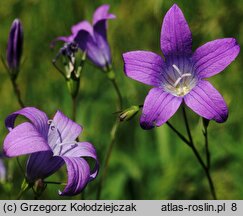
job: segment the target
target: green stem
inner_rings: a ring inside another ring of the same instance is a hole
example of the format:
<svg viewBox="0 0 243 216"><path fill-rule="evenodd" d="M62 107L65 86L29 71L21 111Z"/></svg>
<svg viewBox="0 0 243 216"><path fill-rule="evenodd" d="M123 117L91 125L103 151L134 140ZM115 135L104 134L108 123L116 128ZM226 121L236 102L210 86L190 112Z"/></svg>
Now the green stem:
<svg viewBox="0 0 243 216"><path fill-rule="evenodd" d="M26 178L24 169L23 168L20 162L18 157L16 157L16 160L19 167L22 173L24 178Z"/></svg>
<svg viewBox="0 0 243 216"><path fill-rule="evenodd" d="M110 143L108 147L107 153L105 158L104 169L103 174L102 172L101 178L98 184L97 195L96 199L99 200L101 196L102 189L104 184L105 178L107 174L110 160L111 155L115 144L117 132L119 124L119 119L116 119L111 130L111 139ZM110 69L107 73L106 71L108 79L112 82L114 89L117 95L117 107L118 111L121 111L122 109L122 96L119 88L116 81L114 72L111 70Z"/></svg>
<svg viewBox="0 0 243 216"><path fill-rule="evenodd" d="M59 182L47 181L42 182L45 184L53 184L62 185L66 186L67 184L68 183Z"/></svg>
<svg viewBox="0 0 243 216"><path fill-rule="evenodd" d="M184 141L189 147L191 145L190 141L187 140L174 126L168 121L165 123L180 137L182 141Z"/></svg>
<svg viewBox="0 0 243 216"><path fill-rule="evenodd" d="M118 111L121 110L122 110L122 104L123 106L122 101L122 96L119 88L115 79L111 79L111 81L113 85L115 91L117 95L118 100L118 104L117 105Z"/></svg>
<svg viewBox="0 0 243 216"><path fill-rule="evenodd" d="M72 120L75 121L76 121L77 106L77 95L76 97L72 97Z"/></svg>
<svg viewBox="0 0 243 216"><path fill-rule="evenodd" d="M209 168L206 166L201 157L194 144L190 130L188 120L186 114L185 108L184 105L182 107L184 120L185 122L187 133L190 141L190 145L189 145L192 150L198 161L202 167L207 177L208 183L209 183L210 191L214 200L218 199L217 198L215 190L214 184L211 177Z"/></svg>
<svg viewBox="0 0 243 216"><path fill-rule="evenodd" d="M205 147L206 155L207 167L209 171L211 167L211 160L209 148L208 135L208 131L206 126L204 129L203 135L204 133L205 141Z"/></svg>
<svg viewBox="0 0 243 216"><path fill-rule="evenodd" d="M183 104L182 107L183 115L186 127L187 132L191 145L193 145L193 141L189 126L189 125L186 114L185 107Z"/></svg>
<svg viewBox="0 0 243 216"><path fill-rule="evenodd" d="M103 174L102 172L101 178L98 185L97 196L97 198L95 199L99 200L101 196L101 193L105 178L107 174L109 165L110 158L115 142L117 131L119 124L119 120L116 120L116 121L112 128L111 133L111 141L109 145L105 160Z"/></svg>
<svg viewBox="0 0 243 216"><path fill-rule="evenodd" d="M15 79L11 79L13 88L14 90L14 92L17 98L19 104L21 108L24 108L25 106L21 98L21 94L18 86Z"/></svg>
<svg viewBox="0 0 243 216"><path fill-rule="evenodd" d="M25 178L22 184L21 189L21 190L18 195L17 198L17 200L20 200L24 193L25 193L32 187L26 182Z"/></svg>

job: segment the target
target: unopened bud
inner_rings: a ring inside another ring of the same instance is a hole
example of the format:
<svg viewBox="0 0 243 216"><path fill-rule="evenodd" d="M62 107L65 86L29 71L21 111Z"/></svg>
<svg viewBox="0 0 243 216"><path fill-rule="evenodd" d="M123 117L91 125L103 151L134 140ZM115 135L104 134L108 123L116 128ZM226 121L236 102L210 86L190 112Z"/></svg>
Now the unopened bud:
<svg viewBox="0 0 243 216"><path fill-rule="evenodd" d="M10 72L12 79L16 79L18 72L21 58L23 49L23 30L22 25L19 19L15 19L12 24L10 31L8 40L7 53L7 62Z"/></svg>
<svg viewBox="0 0 243 216"><path fill-rule="evenodd" d="M40 196L46 188L47 184L46 186L46 182L45 184L42 179L39 179L35 181L34 186L33 185L34 190L38 196Z"/></svg>
<svg viewBox="0 0 243 216"><path fill-rule="evenodd" d="M120 121L127 121L134 117L138 112L140 108L138 107L140 106L134 106L136 105L132 106L128 108L123 111L120 112L119 117Z"/></svg>

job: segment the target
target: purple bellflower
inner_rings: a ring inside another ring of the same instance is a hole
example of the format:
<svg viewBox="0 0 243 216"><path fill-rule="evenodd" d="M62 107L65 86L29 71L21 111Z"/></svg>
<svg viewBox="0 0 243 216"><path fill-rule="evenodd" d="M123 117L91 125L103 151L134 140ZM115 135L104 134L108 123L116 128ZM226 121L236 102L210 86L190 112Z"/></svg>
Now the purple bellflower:
<svg viewBox="0 0 243 216"><path fill-rule="evenodd" d="M97 66L103 68L109 66L111 63L111 59L110 48L107 39L107 19L114 19L115 15L108 13L109 5L103 5L96 9L93 15L93 20L92 25L86 20L79 23L73 26L72 26L71 30L72 34L66 37L64 36L59 37L54 41L61 40L67 43L76 42L81 50L86 51L87 55L92 62Z"/></svg>
<svg viewBox="0 0 243 216"><path fill-rule="evenodd" d="M160 56L152 52L146 51L132 51L123 54L125 74L129 77L145 84L153 86L146 98L144 104L140 121L141 128L150 129L156 126L160 126L170 119L177 110L183 101L184 103L199 115L209 120L213 119L217 122L223 122L227 120L228 114L227 106L223 98L217 90L205 79L217 74L226 68L237 56L240 50L239 46L234 38L230 38L218 39L207 43L200 47L193 53L192 50L192 37L191 32L182 12L175 3L165 15L162 26L160 44L165 60Z"/></svg>
<svg viewBox="0 0 243 216"><path fill-rule="evenodd" d="M67 169L68 179L67 184L63 191L58 193L61 195L75 195L81 192L86 185L97 176L98 168L99 167L95 148L89 142L77 142L76 139L82 131L82 127L67 117L62 112L57 111L53 119L50 121L45 113L33 107L27 107L9 115L5 121L6 127L10 130L4 141L3 147L5 155L9 157L22 156L20 155L30 154L27 164L26 173L26 179L29 184L34 184L35 181L42 180L56 172L65 162ZM22 115L30 121L22 123L14 127L15 120L18 115ZM96 163L94 168L92 171L84 157L89 157L94 159Z"/></svg>
<svg viewBox="0 0 243 216"><path fill-rule="evenodd" d="M21 57L23 49L23 30L22 25L19 19L15 19L12 24L9 35L7 50L7 63L10 70L18 70L19 68Z"/></svg>

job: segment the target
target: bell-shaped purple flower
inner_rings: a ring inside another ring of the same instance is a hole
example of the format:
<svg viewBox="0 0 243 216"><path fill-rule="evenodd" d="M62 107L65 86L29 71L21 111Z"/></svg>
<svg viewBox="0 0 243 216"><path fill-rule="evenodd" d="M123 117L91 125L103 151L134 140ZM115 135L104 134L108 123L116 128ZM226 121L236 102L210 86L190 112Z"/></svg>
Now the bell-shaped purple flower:
<svg viewBox="0 0 243 216"><path fill-rule="evenodd" d="M66 164L68 177L67 185L63 191L58 193L61 195L75 195L81 192L86 185L97 176L99 166L97 159L96 151L92 144L85 142L77 142L76 139L82 131L82 127L67 117L62 112L57 111L53 119L50 121L45 113L33 107L27 107L11 114L5 120L6 127L10 130L4 141L3 148L7 157L12 157L30 154L27 164L26 174L28 183L32 184L39 179L44 179L54 173L64 164ZM20 124L14 127L15 120L18 115L26 117L29 121ZM84 157L89 157L95 159L95 166L92 171Z"/></svg>
<svg viewBox="0 0 243 216"><path fill-rule="evenodd" d="M145 100L140 121L142 128L149 129L163 124L174 115L182 102L183 102L195 112L199 115L209 120L213 119L217 122L222 122L226 121L228 114L227 106L223 98L220 94L206 79L217 74L226 68L237 56L240 50L239 46L234 38L227 38L215 40L207 43L200 47L193 53L192 50L192 37L191 32L182 12L175 3L165 15L162 26L160 44L165 60L160 56L152 52L146 51L134 51L123 54L125 72L128 77L154 87L150 91Z"/></svg>
<svg viewBox="0 0 243 216"><path fill-rule="evenodd" d="M15 19L12 24L9 35L8 43L7 48L7 62L8 66L11 71L18 70L19 68L21 58L23 49L23 30L22 25L19 19Z"/></svg>
<svg viewBox="0 0 243 216"><path fill-rule="evenodd" d="M97 66L103 68L108 67L111 63L111 57L110 48L107 39L107 19L114 19L115 15L108 13L109 9L109 5L103 5L96 9L93 15L93 20L92 25L87 21L83 21L73 26L72 26L71 30L72 34L66 37L64 36L59 37L55 40L61 40L67 42L71 42L75 41L78 45L81 50L86 51L87 55L92 62Z"/></svg>

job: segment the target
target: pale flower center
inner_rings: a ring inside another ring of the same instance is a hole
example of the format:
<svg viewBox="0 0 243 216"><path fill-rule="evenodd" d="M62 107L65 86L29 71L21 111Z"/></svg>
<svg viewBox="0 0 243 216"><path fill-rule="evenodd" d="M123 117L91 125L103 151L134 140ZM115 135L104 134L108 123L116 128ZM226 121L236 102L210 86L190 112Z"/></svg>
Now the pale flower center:
<svg viewBox="0 0 243 216"><path fill-rule="evenodd" d="M48 120L49 128L49 135L51 135L54 140L55 141L52 141L48 140L50 146L51 146L53 153L54 157L56 155L64 155L68 152L74 148L78 146L78 142L74 141L66 141L64 142L60 132L55 124L52 120Z"/></svg>
<svg viewBox="0 0 243 216"><path fill-rule="evenodd" d="M191 91L192 88L195 87L197 80L190 70L188 71L181 71L177 65L176 64L172 64L172 65L173 66L168 69L166 78L164 82L163 83L164 90L174 95L179 97L184 96Z"/></svg>

